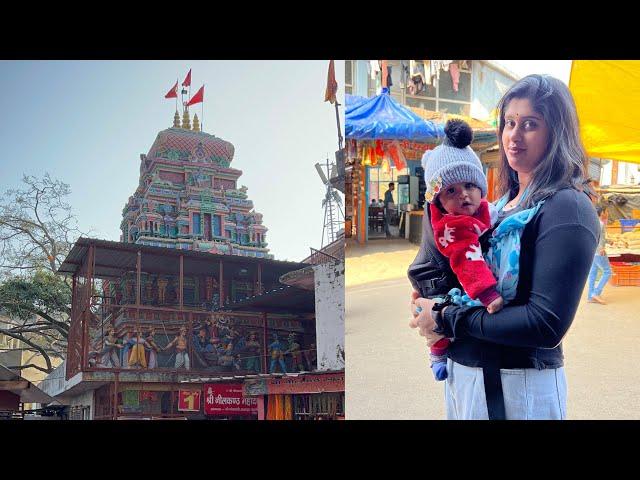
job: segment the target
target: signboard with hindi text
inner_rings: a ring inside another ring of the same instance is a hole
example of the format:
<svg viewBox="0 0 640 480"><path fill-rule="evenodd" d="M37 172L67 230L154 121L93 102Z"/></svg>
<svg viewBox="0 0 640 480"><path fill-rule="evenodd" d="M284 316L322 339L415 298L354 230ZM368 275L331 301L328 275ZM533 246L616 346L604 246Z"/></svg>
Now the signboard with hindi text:
<svg viewBox="0 0 640 480"><path fill-rule="evenodd" d="M328 392L341 392L345 391L345 379L344 372L339 373L299 375L295 377L290 377L286 376L279 378L272 378L267 381L267 389L269 395L280 394L310 394Z"/></svg>
<svg viewBox="0 0 640 480"><path fill-rule="evenodd" d="M216 383L214 384L205 384L204 388L205 396L204 410L206 415L216 415L220 416L229 415L257 415L257 398L253 397L244 397L242 384L228 384Z"/></svg>

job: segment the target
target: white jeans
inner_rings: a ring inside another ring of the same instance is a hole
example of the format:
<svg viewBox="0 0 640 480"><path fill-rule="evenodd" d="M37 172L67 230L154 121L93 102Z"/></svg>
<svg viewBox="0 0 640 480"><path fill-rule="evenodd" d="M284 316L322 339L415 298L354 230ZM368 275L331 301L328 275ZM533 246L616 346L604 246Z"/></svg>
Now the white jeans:
<svg viewBox="0 0 640 480"><path fill-rule="evenodd" d="M501 379L507 420L562 420L566 418L567 386L564 367L554 369L501 369ZM447 363L448 377L445 382L446 414L448 420L488 420L488 414L482 369L458 364L449 359Z"/></svg>

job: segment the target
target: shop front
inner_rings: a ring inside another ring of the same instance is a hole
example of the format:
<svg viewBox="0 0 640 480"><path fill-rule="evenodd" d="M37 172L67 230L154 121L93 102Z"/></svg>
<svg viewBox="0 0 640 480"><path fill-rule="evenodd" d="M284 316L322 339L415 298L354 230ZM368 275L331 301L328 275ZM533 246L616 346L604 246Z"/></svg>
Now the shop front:
<svg viewBox="0 0 640 480"><path fill-rule="evenodd" d="M244 381L243 389L245 396L261 398L266 406L264 416L259 419L274 420L343 420L345 416L345 392L344 371L336 372L317 372L257 379L248 379Z"/></svg>
<svg viewBox="0 0 640 480"><path fill-rule="evenodd" d="M444 133L442 127L422 119L409 109L393 100L386 89L373 99L346 95L345 131L347 140L347 165L345 182L346 208L346 226L351 229L346 236L355 236L360 244L374 238L394 238L405 237L405 213L416 207L420 194L420 156L411 151L416 147L421 153L434 146Z"/></svg>
<svg viewBox="0 0 640 480"><path fill-rule="evenodd" d="M608 215L608 223L606 227L606 237L607 241L606 252L611 264L612 274L610 283L615 286L640 286L640 185L613 185L601 187L597 189L599 196L598 204L606 208Z"/></svg>

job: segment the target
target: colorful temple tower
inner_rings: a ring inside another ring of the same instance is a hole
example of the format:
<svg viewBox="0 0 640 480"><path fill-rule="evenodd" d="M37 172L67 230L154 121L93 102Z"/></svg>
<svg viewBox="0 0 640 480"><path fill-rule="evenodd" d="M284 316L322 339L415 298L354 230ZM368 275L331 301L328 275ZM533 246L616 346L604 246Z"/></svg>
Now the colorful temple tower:
<svg viewBox="0 0 640 480"><path fill-rule="evenodd" d="M191 125L188 108L184 109L181 124L179 113L175 113L173 127L159 132L147 155L141 154L139 186L124 207L121 225L121 242L262 258L273 258L266 246L266 227L262 225L262 214L253 211L253 202L248 199L245 186L238 188L237 182L243 171L229 167L234 155L234 146L230 143L200 130L198 118L196 114Z"/></svg>

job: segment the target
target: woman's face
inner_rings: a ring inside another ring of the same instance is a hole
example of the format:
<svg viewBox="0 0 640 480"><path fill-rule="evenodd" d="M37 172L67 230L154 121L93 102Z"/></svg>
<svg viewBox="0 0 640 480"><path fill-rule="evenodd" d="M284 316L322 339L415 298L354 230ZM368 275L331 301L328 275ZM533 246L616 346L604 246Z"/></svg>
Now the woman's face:
<svg viewBox="0 0 640 480"><path fill-rule="evenodd" d="M518 173L530 174L541 160L546 151L550 139L549 128L541 114L537 113L533 108L528 98L515 98L510 101L505 110L504 119L504 129L502 133L502 145L510 167Z"/></svg>

